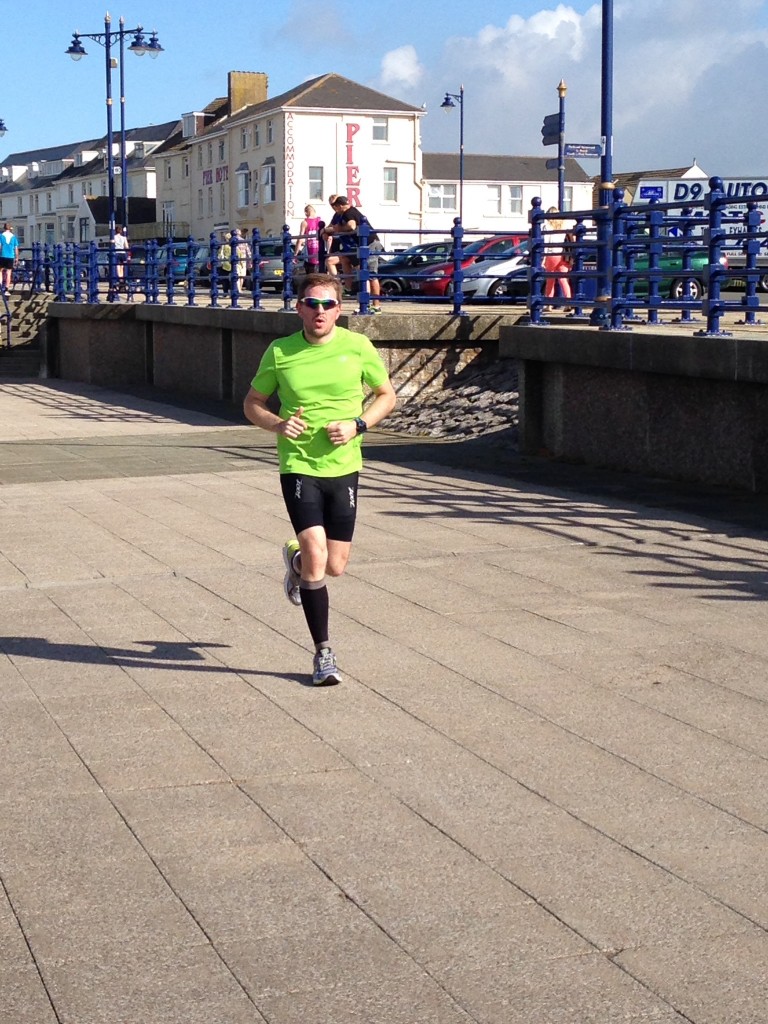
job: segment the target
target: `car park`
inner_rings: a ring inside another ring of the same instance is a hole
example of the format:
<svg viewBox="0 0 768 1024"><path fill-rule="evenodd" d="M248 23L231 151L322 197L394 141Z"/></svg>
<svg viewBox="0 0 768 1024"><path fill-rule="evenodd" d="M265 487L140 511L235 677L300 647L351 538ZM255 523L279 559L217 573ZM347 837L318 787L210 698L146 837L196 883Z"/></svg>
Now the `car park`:
<svg viewBox="0 0 768 1024"><path fill-rule="evenodd" d="M455 263L451 260L425 269L418 273L413 283L413 291L426 296L445 297L452 292L452 282ZM527 234L519 234L498 235L477 239L464 247L461 265L465 269L483 257L487 259L494 255L505 251L527 239Z"/></svg>
<svg viewBox="0 0 768 1024"><path fill-rule="evenodd" d="M379 265L378 278L382 294L395 296L411 294L415 276L421 270L431 265L443 264L450 255L453 247L453 239L420 244L412 246L387 259L381 259Z"/></svg>

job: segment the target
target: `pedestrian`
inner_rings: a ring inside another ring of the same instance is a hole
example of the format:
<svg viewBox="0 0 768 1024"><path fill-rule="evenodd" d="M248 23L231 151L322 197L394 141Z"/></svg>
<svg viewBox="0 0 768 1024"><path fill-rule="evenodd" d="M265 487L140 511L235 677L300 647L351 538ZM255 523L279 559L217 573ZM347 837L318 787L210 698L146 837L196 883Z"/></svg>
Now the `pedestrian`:
<svg viewBox="0 0 768 1024"><path fill-rule="evenodd" d="M231 256L238 293L243 292L248 260L250 256L250 248L241 235L239 229L233 228L230 237L231 251Z"/></svg>
<svg viewBox="0 0 768 1024"><path fill-rule="evenodd" d="M544 293L546 298L554 297L556 284L559 284L565 298L570 299L572 293L567 275L570 268L570 261L565 250L566 242L566 231L563 221L558 218L547 217L550 225L545 238L546 246L546 254L543 261L544 270L552 274L562 275L557 277L552 276L546 280ZM556 207L551 207L547 210L547 214L554 214L558 212Z"/></svg>
<svg viewBox="0 0 768 1024"><path fill-rule="evenodd" d="M333 213L328 225L324 225L320 234L321 242L326 252L324 264L324 271L334 276L338 274L340 265L340 246L338 238L333 238L333 233L325 230L326 227L334 227L340 223L342 214L334 208L338 197L337 193L328 196L328 202L332 209Z"/></svg>
<svg viewBox="0 0 768 1024"><path fill-rule="evenodd" d="M325 237L333 237L339 240L341 271L343 276L351 285L354 281L355 272L359 265L358 249L360 244L359 233L360 226L367 219L358 208L352 207L346 196L337 196L333 205L336 212L341 214L337 223L332 222L324 231ZM379 254L384 250L378 236L369 224L368 242L369 246L368 269L371 274L369 281L372 300L370 309L373 314L381 313L380 296L380 287L378 278Z"/></svg>
<svg viewBox="0 0 768 1024"><path fill-rule="evenodd" d="M13 232L11 224L6 222L0 237L0 286L3 291L8 291L12 288L14 267L18 265L19 255L19 245L18 240Z"/></svg>
<svg viewBox="0 0 768 1024"><path fill-rule="evenodd" d="M230 291L232 263L231 262L231 233L227 232L224 240L218 251L218 280L221 285L222 293L226 295Z"/></svg>
<svg viewBox="0 0 768 1024"><path fill-rule="evenodd" d="M355 525L359 473L362 465L362 434L395 409L396 396L381 357L367 337L337 325L343 300L339 278L326 274L308 274L299 282L297 310L303 330L273 341L266 349L243 406L247 420L276 434L282 492L296 537L283 546L285 596L294 605L301 605L315 647L312 682L319 686L342 681L329 637L329 599L325 576L339 577L347 567ZM267 403L276 391L280 400L279 414L270 411ZM363 411L363 385L372 390L373 400Z"/></svg>
<svg viewBox="0 0 768 1024"><path fill-rule="evenodd" d="M129 244L126 232L128 228L120 226L116 228L113 244L115 249L115 266L118 290L125 290L125 280L126 266L129 256Z"/></svg>
<svg viewBox="0 0 768 1024"><path fill-rule="evenodd" d="M305 251L304 266L306 273L314 273L318 272L319 256L319 227L321 220L313 206L309 204L304 209L304 216L299 229L299 236L294 247L294 253L297 258L301 252Z"/></svg>

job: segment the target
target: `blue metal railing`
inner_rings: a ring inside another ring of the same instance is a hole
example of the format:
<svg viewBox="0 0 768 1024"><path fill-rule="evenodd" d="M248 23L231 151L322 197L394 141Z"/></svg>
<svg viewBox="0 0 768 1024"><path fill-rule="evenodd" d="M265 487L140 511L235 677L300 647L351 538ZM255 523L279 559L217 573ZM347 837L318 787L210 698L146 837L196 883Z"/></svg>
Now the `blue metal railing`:
<svg viewBox="0 0 768 1024"><path fill-rule="evenodd" d="M527 304L531 324L546 326L546 307L567 308L575 319L586 316L601 329L624 330L643 315L648 323L657 323L662 312L677 311L679 322L697 324L696 316L707 319L703 334L720 334L723 315L739 311L745 324L758 324L757 315L768 310L758 293L768 289L768 237L756 199L726 197L720 178L711 178L709 191L701 202L625 205L622 189L615 189L609 206L583 211L544 212L539 198L532 200L527 265L502 279L502 295L486 300L491 304L505 303L518 294ZM212 234L208 241L168 239L134 248L134 259L121 267L114 249L100 249L94 244L34 245L24 252L22 277L32 292L51 291L58 301L86 302L135 301L196 306L198 298L214 307L262 310L265 287L276 288L284 312L294 309L297 280L304 269L294 253L296 238L285 224L279 237L262 238L257 229L229 249ZM384 293L382 300L449 304L449 316L467 315L466 283L479 277L468 264L476 254L467 246L488 232L467 232L456 217L447 232L422 231L420 241L450 234L449 252L424 257L425 265L399 268L396 294ZM356 274L357 314L369 313L373 281L387 281L387 263L380 262L377 273L371 272L371 227L365 219L359 229ZM572 296L546 297L547 283L567 276ZM569 265L567 273L545 269L546 255L562 250ZM743 266L728 268L725 250L741 252ZM389 240L414 237L412 229L386 231ZM551 218L565 220L569 231L563 244L561 225L549 226ZM444 259L443 267L435 266L434 259Z"/></svg>

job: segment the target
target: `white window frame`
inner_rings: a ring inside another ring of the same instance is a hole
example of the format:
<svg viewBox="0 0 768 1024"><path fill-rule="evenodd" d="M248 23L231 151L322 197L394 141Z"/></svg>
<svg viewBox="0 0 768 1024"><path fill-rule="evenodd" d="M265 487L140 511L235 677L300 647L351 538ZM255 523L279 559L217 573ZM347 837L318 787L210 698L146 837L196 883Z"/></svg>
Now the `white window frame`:
<svg viewBox="0 0 768 1024"><path fill-rule="evenodd" d="M276 165L272 163L262 165L261 178L263 189L263 201L264 205L276 202Z"/></svg>
<svg viewBox="0 0 768 1024"><path fill-rule="evenodd" d="M490 184L486 186L485 213L486 217L494 217L501 216L502 212L502 189L501 185L495 184Z"/></svg>
<svg viewBox="0 0 768 1024"><path fill-rule="evenodd" d="M383 167L383 186L382 197L384 202L398 203L398 167Z"/></svg>
<svg viewBox="0 0 768 1024"><path fill-rule="evenodd" d="M274 144L274 126L273 122L270 118L266 123L266 140L267 144Z"/></svg>
<svg viewBox="0 0 768 1024"><path fill-rule="evenodd" d="M523 187L520 185L508 185L509 213L514 216L523 215Z"/></svg>
<svg viewBox="0 0 768 1024"><path fill-rule="evenodd" d="M372 120L372 140L375 142L389 142L388 134L389 118L385 117L374 117Z"/></svg>
<svg viewBox="0 0 768 1024"><path fill-rule="evenodd" d="M321 166L310 166L308 170L308 197L310 201L322 200L324 195L324 168Z"/></svg>
<svg viewBox="0 0 768 1024"><path fill-rule="evenodd" d="M237 199L237 208L246 208L250 203L250 184L251 176L249 170L236 171Z"/></svg>
<svg viewBox="0 0 768 1024"><path fill-rule="evenodd" d="M456 184L441 183L443 184L428 184L428 209L431 211L441 211L456 212L458 209L457 201L458 189Z"/></svg>

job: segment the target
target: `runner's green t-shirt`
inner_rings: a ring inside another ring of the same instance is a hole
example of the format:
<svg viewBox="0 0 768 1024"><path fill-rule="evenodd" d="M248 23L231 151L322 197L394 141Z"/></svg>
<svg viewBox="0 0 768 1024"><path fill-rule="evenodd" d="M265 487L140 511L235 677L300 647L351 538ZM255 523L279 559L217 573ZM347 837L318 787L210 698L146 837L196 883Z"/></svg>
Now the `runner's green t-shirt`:
<svg viewBox="0 0 768 1024"><path fill-rule="evenodd" d="M373 389L385 383L388 375L382 359L369 339L365 335L337 326L329 341L319 344L309 344L301 331L273 341L269 346L251 383L255 391L268 396L277 391L281 403L279 416L286 418L302 407L308 427L298 439L290 439L278 434L277 445L281 473L301 473L314 476L333 477L359 471L362 465L361 436L353 437L346 445L334 446L328 438L326 427L328 423L340 420L351 420L361 415L364 391L363 384Z"/></svg>

